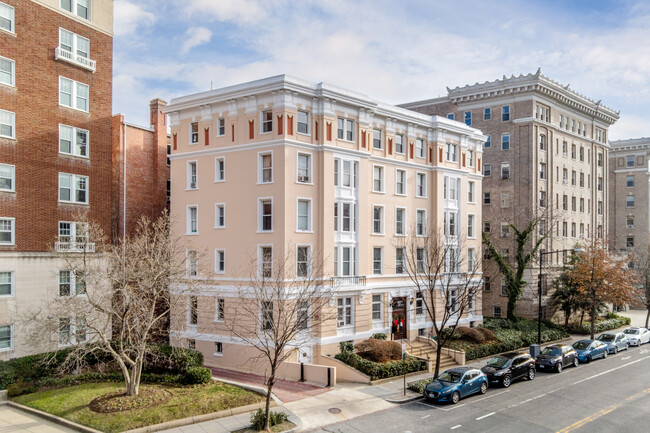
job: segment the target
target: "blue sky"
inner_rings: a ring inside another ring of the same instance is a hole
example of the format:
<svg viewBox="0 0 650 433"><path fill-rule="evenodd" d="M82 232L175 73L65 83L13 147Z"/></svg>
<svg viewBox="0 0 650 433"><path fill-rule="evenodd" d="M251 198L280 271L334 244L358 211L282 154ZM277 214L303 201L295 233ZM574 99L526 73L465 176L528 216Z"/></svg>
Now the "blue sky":
<svg viewBox="0 0 650 433"><path fill-rule="evenodd" d="M534 72L541 66L542 73L588 97L621 112L621 118L610 130L610 139L650 136L650 123L646 113L650 99L650 2L625 0L468 1L312 0L115 0L114 79L113 112L125 114L129 122L146 125L148 121L148 102L155 97L166 99L216 88L274 75L288 74L316 82L324 81L366 94L375 99L394 104L445 95L446 88Z"/></svg>

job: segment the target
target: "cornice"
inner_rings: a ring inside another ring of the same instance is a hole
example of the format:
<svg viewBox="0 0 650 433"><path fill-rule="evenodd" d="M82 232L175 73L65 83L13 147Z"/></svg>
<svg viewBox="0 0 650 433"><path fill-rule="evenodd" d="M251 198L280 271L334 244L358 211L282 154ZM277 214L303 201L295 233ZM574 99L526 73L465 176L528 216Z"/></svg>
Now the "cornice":
<svg viewBox="0 0 650 433"><path fill-rule="evenodd" d="M622 151L641 150L650 150L650 137L640 137L642 138L626 139L622 140L610 141L610 144L612 153L617 153Z"/></svg>

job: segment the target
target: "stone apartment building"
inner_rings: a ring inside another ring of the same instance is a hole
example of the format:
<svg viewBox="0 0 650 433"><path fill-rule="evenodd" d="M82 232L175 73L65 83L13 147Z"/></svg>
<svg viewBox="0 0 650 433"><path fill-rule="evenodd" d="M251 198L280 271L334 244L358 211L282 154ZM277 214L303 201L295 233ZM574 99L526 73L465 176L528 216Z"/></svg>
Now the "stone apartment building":
<svg viewBox="0 0 650 433"><path fill-rule="evenodd" d="M480 256L481 186L484 136L477 129L443 117L426 115L373 100L367 96L323 83L314 83L286 76L278 76L174 99L163 111L169 113L173 147L171 158L171 212L177 232L183 233L190 245L188 277L201 278L201 290L186 296L172 313L172 344L194 346L203 353L206 365L240 370L252 367L244 362L258 354L229 332L224 323L235 320L233 306L242 301L231 288L242 277L252 256L259 272L271 272L275 258L293 257L290 274L300 277L310 256L325 258L323 276L333 276L336 297L324 309L336 317L308 330L309 339L292 360L318 364L324 355L339 353L338 342L365 339L376 333L390 334L392 321L402 317L406 323L398 337L413 339L432 327L404 270L403 254L394 241L413 232L420 234L443 228L443 221L463 242L463 266L472 266ZM460 322L466 326L482 323L480 295ZM207 251L206 275L199 275L193 260L196 251Z"/></svg>
<svg viewBox="0 0 650 433"><path fill-rule="evenodd" d="M76 318L61 318L60 330L43 330L52 334L50 347L41 347L26 340L18 320L25 309L55 296L69 296L80 288L73 270L64 268L55 251L74 249L86 231L74 219L82 213L98 223L107 234L111 229L111 148L113 0L0 0L0 359L18 357L65 344L83 336L83 321Z"/></svg>
<svg viewBox="0 0 650 433"><path fill-rule="evenodd" d="M404 104L400 106L423 113L443 116L461 121L482 131L489 138L484 147L483 184L483 232L490 236L504 256L514 257L516 246L512 231L506 223L511 222L520 229L533 218L541 215L541 223L533 241L543 232L552 231L542 246L543 253L571 249L591 236L606 236L610 214L607 193L610 173L607 168L609 158L608 129L620 116L617 112L545 76L539 70L534 74L506 77L499 80L449 89L445 97ZM483 315L495 317L505 316L507 300L499 271L490 259L484 265ZM518 315L537 318L537 276L539 263L536 259L527 277L528 282L516 311ZM557 269L566 258L566 252L544 255L543 288L543 315L552 315L548 307L551 283Z"/></svg>

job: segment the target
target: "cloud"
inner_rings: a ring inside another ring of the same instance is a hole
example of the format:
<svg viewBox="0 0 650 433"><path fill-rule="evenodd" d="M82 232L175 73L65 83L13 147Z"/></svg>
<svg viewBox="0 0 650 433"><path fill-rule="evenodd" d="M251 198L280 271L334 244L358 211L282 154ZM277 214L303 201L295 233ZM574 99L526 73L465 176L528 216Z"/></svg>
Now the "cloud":
<svg viewBox="0 0 650 433"><path fill-rule="evenodd" d="M262 4L267 3L255 0L190 0L186 2L186 10L191 15L213 16L220 21L229 21L247 23L257 22L267 15Z"/></svg>
<svg viewBox="0 0 650 433"><path fill-rule="evenodd" d="M116 0L114 4L114 32L116 36L120 36L127 35L134 32L140 26L145 25L149 25L155 22L155 15L146 11L140 6L132 3L126 0Z"/></svg>
<svg viewBox="0 0 650 433"><path fill-rule="evenodd" d="M212 35L212 31L204 27L195 27L187 30L187 31L184 37L185 39L181 51L183 53L187 53L193 48L200 45L210 42Z"/></svg>

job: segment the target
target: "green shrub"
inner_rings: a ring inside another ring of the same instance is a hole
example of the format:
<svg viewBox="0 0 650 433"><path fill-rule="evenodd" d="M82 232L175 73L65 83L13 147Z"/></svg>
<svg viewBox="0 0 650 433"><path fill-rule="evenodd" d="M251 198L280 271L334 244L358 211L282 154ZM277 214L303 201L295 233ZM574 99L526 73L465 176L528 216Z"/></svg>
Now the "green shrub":
<svg viewBox="0 0 650 433"><path fill-rule="evenodd" d="M386 334L382 333L376 333L371 336L372 339L382 340L386 340L387 337Z"/></svg>
<svg viewBox="0 0 650 433"><path fill-rule="evenodd" d="M153 373L163 373L180 374L184 373L193 367L199 367L203 366L203 356L201 352L197 350L174 347L160 344L154 347L151 354L147 355L145 363L145 371Z"/></svg>
<svg viewBox="0 0 650 433"><path fill-rule="evenodd" d="M258 430L263 430L266 417L264 410L260 408L256 412L252 413L250 421L253 429ZM287 414L280 412L275 412L271 411L269 418L269 427L271 427L282 423L287 420Z"/></svg>
<svg viewBox="0 0 650 433"><path fill-rule="evenodd" d="M340 342L339 345L340 352L352 352L354 349L354 345L352 342L348 341L342 341L344 342Z"/></svg>
<svg viewBox="0 0 650 433"><path fill-rule="evenodd" d="M408 383L407 386L408 389L416 392L423 395L425 387L434 380L432 376L431 378L421 380L413 382Z"/></svg>
<svg viewBox="0 0 650 433"><path fill-rule="evenodd" d="M608 313L606 320L602 320L595 323L594 330L595 333L599 333L629 325L631 322L630 318L621 316L614 313ZM578 324L571 324L565 329L572 334L590 335L591 331L591 322L585 322L582 325Z"/></svg>
<svg viewBox="0 0 650 433"><path fill-rule="evenodd" d="M212 373L210 369L203 367L191 367L184 373L183 377L182 382L187 385L194 384L201 384L208 383L212 378Z"/></svg>
<svg viewBox="0 0 650 433"><path fill-rule="evenodd" d="M402 357L401 347L399 343L392 341L379 340L370 338L372 339L363 340L354 346L356 353L363 358L375 362L382 363L394 360L400 360Z"/></svg>
<svg viewBox="0 0 650 433"><path fill-rule="evenodd" d="M418 371L426 370L426 362L410 356L407 356L405 360L396 361L384 363L378 363L364 359L357 354L351 351L343 351L334 357L339 360L369 376L373 380L394 377Z"/></svg>

